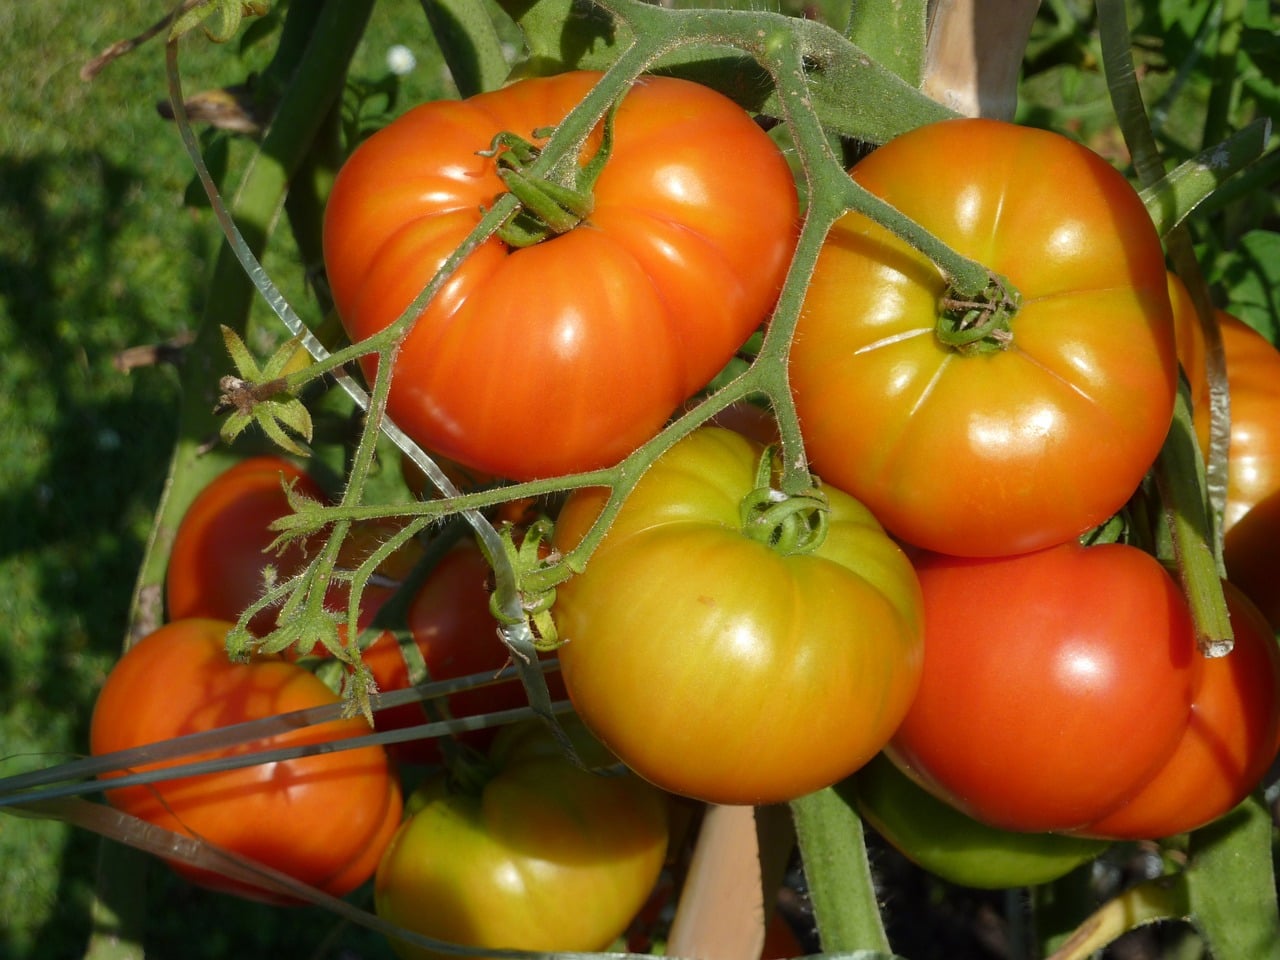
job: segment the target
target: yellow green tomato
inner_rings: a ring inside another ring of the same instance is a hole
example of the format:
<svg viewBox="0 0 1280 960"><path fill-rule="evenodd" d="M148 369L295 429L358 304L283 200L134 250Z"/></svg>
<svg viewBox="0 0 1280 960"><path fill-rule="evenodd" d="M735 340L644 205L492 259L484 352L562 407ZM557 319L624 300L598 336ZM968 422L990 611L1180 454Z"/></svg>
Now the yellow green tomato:
<svg viewBox="0 0 1280 960"><path fill-rule="evenodd" d="M1100 854L1109 845L1105 842L1045 833L1022 833L1003 830L976 821L925 791L881 753L853 777L857 808L864 819L892 846L923 869L949 882L974 888L997 889L1040 884L1055 880Z"/></svg>
<svg viewBox="0 0 1280 960"><path fill-rule="evenodd" d="M374 882L378 916L430 938L464 946L552 951L600 951L622 933L648 897L664 862L668 839L668 796L633 775L601 775L583 770L565 756L551 733L537 721L504 729L491 748L483 786L459 791L444 774L428 780L415 792L407 807L409 814L383 856ZM442 956L423 947L392 939L392 947L407 960Z"/></svg>

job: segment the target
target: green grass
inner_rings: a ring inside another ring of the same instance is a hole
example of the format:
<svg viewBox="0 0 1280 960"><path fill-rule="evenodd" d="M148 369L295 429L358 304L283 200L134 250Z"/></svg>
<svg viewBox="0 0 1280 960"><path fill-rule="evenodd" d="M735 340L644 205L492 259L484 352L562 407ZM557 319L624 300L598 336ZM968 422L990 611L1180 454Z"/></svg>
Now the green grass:
<svg viewBox="0 0 1280 960"><path fill-rule="evenodd" d="M145 29L164 7L140 0L107 4L46 0L0 5L0 35L7 37L0 129L0 427L0 741L0 775L49 764L86 750L88 723L96 690L122 646L136 573L176 436L180 378L172 367L118 372L112 358L125 347L165 340L197 323L217 235L211 216L181 203L193 171L173 127L158 116L155 104L166 97L163 46L155 41L109 67L91 84L79 80L79 66L109 43ZM100 842L51 822L0 816L0 959L59 960L84 954ZM386 949L371 936L331 936L333 920L313 912L259 908L192 889L158 868L149 871L149 903L155 905L147 955L159 957L258 956L274 948L287 956L329 955L340 947L368 957ZM406 42L418 52L420 65L406 80L405 99L440 86L439 59L430 55L420 8L411 0L380 3L357 69L376 76L390 42ZM230 83L264 64L271 44L254 46L241 61L236 49L194 40L183 49L187 92ZM287 250L273 261L280 270L293 269Z"/></svg>

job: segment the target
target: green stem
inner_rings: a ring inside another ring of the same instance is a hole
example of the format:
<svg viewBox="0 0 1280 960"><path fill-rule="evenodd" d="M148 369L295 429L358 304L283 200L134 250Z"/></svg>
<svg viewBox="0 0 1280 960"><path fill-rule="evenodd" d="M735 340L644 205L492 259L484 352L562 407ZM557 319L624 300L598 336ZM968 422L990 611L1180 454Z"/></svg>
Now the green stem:
<svg viewBox="0 0 1280 960"><path fill-rule="evenodd" d="M804 866L805 874L823 953L850 953L860 950L873 950L888 954L889 944L880 915L865 845L862 821L837 785L792 801L791 807Z"/></svg>
<svg viewBox="0 0 1280 960"><path fill-rule="evenodd" d="M1187 398L1180 392L1171 429L1155 465L1158 488L1165 511L1180 579L1189 602L1200 647L1206 655L1221 656L1231 651L1233 635L1221 582L1221 570L1213 546L1216 542L1207 511L1203 462L1196 445ZM1140 181L1147 186L1164 179L1164 167L1145 110L1132 59L1132 46L1124 0L1098 0L1097 7L1107 82L1117 117ZM1184 259L1191 257L1188 237L1174 243ZM1223 426L1217 425L1220 444ZM1226 408L1219 402L1219 416Z"/></svg>
<svg viewBox="0 0 1280 960"><path fill-rule="evenodd" d="M1126 932L1151 923L1185 918L1189 910L1185 878L1180 876L1146 881L1135 886L1109 901L1087 918L1047 960L1086 960Z"/></svg>

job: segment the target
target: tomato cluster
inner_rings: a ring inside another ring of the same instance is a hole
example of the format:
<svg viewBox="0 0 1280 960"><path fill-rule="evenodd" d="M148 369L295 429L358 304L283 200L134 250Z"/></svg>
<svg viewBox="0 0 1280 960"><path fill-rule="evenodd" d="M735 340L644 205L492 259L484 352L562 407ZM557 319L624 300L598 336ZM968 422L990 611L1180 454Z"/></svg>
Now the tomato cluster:
<svg viewBox="0 0 1280 960"><path fill-rule="evenodd" d="M571 700L579 758L629 768L616 777L583 770L540 723L452 741L365 747L108 791L110 802L144 819L194 834L340 896L373 876L378 913L427 938L477 946L580 951L608 947L648 897L667 856L669 793L719 805L783 803L847 779L865 818L927 870L976 887L1045 882L1097 855L1112 839L1161 838L1219 818L1255 787L1280 750L1280 649L1256 601L1280 625L1273 575L1280 507L1276 436L1280 352L1236 320L1220 318L1233 410L1225 531L1233 653L1205 657L1181 586L1155 554L1129 542L1083 545L1081 538L1134 500L1169 434L1182 362L1206 450L1211 400L1203 335L1140 198L1120 172L1079 144L1055 134L987 120L953 120L918 128L872 151L849 172L856 184L992 274L987 290L960 297L950 276L893 229L859 211L843 215L827 236L805 293L784 372L807 461L755 405L732 407L654 456L618 503L611 487L577 487L559 504L513 499L499 521L517 528L545 506L556 526L541 574L564 564L552 611L560 645L553 694ZM324 254L337 311L353 341L370 340L417 310L397 350L365 356L365 375L394 355L386 411L417 443L448 458L458 482L490 485L611 467L657 434L771 319L796 241L799 211L792 173L776 143L732 101L689 81L648 76L635 84L567 162L544 164L545 128L560 123L601 77L584 72L521 81L489 94L415 108L359 146L338 175L325 215ZM260 456L241 461L199 493L178 528L165 584L170 623L129 650L109 677L94 715L92 750L101 754L340 699L311 671L324 656L227 659L223 642L232 620L265 638L279 613L263 592L302 573L325 534L271 551L292 496L327 503L326 492L292 461ZM511 654L495 634L488 562L470 541L430 552L414 537L360 594L360 653L380 689L502 669ZM378 731L521 705L526 694L513 684L376 713ZM338 566L355 569L401 527L382 520L351 527ZM343 720L234 750L339 740L367 730ZM196 882L268 899L270 891L177 863ZM403 822L398 761L427 768ZM399 630L366 630L411 581ZM481 239L476 228L513 193L523 204ZM341 621L352 589L337 582L324 599ZM406 941L404 957L433 955Z"/></svg>

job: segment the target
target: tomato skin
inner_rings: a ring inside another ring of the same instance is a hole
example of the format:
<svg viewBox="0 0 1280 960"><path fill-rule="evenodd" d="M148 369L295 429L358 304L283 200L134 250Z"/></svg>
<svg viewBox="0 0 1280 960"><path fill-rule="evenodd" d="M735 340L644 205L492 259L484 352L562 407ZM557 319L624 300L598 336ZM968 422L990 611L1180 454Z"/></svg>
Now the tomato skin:
<svg viewBox="0 0 1280 960"><path fill-rule="evenodd" d="M171 550L165 583L168 620L179 620L199 617L236 621L242 612L263 594L263 573L268 564L275 567L281 580L302 571L312 551L295 543L278 554L268 550L277 536L268 525L292 512L281 482L292 482L297 493L322 502L327 498L317 483L292 462L272 455L244 459L214 478L196 497L180 521ZM275 627L275 609L268 608L254 617L248 626L255 635L265 635Z"/></svg>
<svg viewBox="0 0 1280 960"><path fill-rule="evenodd" d="M665 859L668 836L667 797L632 775L602 776L584 771L564 757L547 730L537 721L504 729L489 754L495 772L478 796L451 792L443 775L429 780L409 799L410 814L381 859L374 885L378 916L427 936L465 945L551 951L594 951L606 948L625 928L649 895ZM440 956L393 939L394 950L407 960Z"/></svg>
<svg viewBox="0 0 1280 960"><path fill-rule="evenodd" d="M399 783L381 747L367 747L106 791L107 800L116 808L179 833L198 836L287 873L332 894L342 896L369 878L398 824L402 807ZM130 648L112 669L98 696L91 722L90 751L97 755L290 711L337 702L339 698L308 670L272 657L238 664L227 659L224 643L230 622L190 618L165 625ZM347 720L313 726L237 748L136 768L141 770L249 750L322 742L369 733L362 720ZM291 902L276 895L176 861L174 869L199 885L269 902Z"/></svg>
<svg viewBox="0 0 1280 960"><path fill-rule="evenodd" d="M885 144L851 169L852 179L921 224L954 249L1006 276L1021 293L1023 303L1011 322L1012 344L1000 352L963 356L939 343L934 332L945 281L929 260L858 213L846 214L830 232L818 260L791 350L791 381L807 449L818 475L863 501L892 534L919 547L953 555L994 556L1026 552L1070 540L1109 517L1129 498L1158 453L1171 421L1177 371L1162 247L1141 200L1121 175L1089 150L1055 134L985 119L959 119L923 126Z"/></svg>
<svg viewBox="0 0 1280 960"><path fill-rule="evenodd" d="M910 564L865 508L836 489L828 489L830 524L825 540L813 554L782 555L742 532L739 502L754 489L759 445L722 428L701 428L677 444L644 473L583 572L558 587L554 616L564 644L559 651L564 681L577 713L597 736L634 771L667 791L711 802L732 804L781 802L836 782L880 750L904 714L918 682L921 656L920 597ZM603 490L585 490L571 494L556 524L555 545L563 552L579 542L605 501Z"/></svg>
<svg viewBox="0 0 1280 960"><path fill-rule="evenodd" d="M1189 612L1177 584L1153 557L1133 547L1115 543L1085 548L1074 542L1009 558L958 558L932 554L916 557L926 623L923 678L915 700L888 748L889 755L924 787L973 818L1003 829L1031 832L1066 831L1100 820L1134 796L1171 756L1187 724L1201 669Z"/></svg>
<svg viewBox="0 0 1280 960"><path fill-rule="evenodd" d="M399 354L387 412L420 444L469 467L520 480L611 465L651 436L685 399L708 382L768 315L780 289L797 233L798 207L794 183L782 153L741 108L706 87L673 78L645 77L626 94L617 113L613 151L594 188L594 210L580 227L530 247L512 250L495 237L472 252L418 319ZM560 121L601 75L573 72L527 80L463 101L437 101L413 109L360 145L338 175L325 213L324 246L328 276L339 313L353 341L368 337L395 321L505 189L492 158L477 155L503 129L522 136ZM598 129L584 149L584 160L599 146Z"/></svg>
<svg viewBox="0 0 1280 960"><path fill-rule="evenodd" d="M1280 488L1250 507L1224 535L1224 561L1229 579L1241 589L1263 614L1274 630L1280 630Z"/></svg>
<svg viewBox="0 0 1280 960"><path fill-rule="evenodd" d="M851 778L858 812L890 845L923 869L951 883L981 889L1002 889L1046 883L1058 878L1104 852L1108 842L1046 833L1027 833L1002 830L974 820L923 789L881 753Z"/></svg>
<svg viewBox="0 0 1280 960"><path fill-rule="evenodd" d="M1227 582L1225 588L1236 645L1230 655L1203 659L1202 676L1186 729L1173 755L1139 792L1117 811L1077 832L1081 835L1121 839L1152 839L1196 829L1230 811L1258 786L1280 749L1280 651L1270 626L1243 593Z"/></svg>
<svg viewBox="0 0 1280 960"><path fill-rule="evenodd" d="M1228 452L1227 504L1222 522L1228 533L1256 503L1280 489L1280 351L1262 335L1235 316L1219 310L1216 315L1223 347L1230 398L1230 440ZM1189 297L1177 312L1179 347L1191 387L1194 421L1202 452L1208 453L1210 418L1207 377L1203 357L1203 334Z"/></svg>

